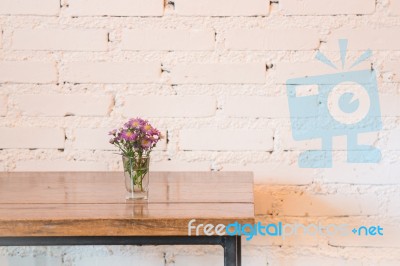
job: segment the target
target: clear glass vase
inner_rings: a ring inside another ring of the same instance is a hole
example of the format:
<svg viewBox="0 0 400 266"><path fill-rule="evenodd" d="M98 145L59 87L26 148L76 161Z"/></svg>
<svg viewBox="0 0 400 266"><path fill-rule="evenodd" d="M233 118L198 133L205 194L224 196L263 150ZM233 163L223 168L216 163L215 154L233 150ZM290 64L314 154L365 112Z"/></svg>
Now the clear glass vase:
<svg viewBox="0 0 400 266"><path fill-rule="evenodd" d="M125 181L125 185L127 192L126 200L131 200L142 199L147 200L148 196L149 180L149 167L150 157L132 157L122 156L124 171Z"/></svg>

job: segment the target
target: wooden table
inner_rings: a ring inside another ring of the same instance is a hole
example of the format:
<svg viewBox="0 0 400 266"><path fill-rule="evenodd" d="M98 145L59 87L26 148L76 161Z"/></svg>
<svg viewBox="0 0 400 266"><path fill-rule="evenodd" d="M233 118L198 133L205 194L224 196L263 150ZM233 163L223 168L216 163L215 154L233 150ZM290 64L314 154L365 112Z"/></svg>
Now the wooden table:
<svg viewBox="0 0 400 266"><path fill-rule="evenodd" d="M224 249L224 265L240 265L241 257L241 242L239 236L208 236L200 229L201 235L195 237L195 230L191 231L192 236L188 236L188 222L195 218L194 226L201 224L222 224L227 225L234 222L254 224L253 178L251 173L229 172L150 172L149 201L126 202L123 173L117 172L4 172L0 174L0 245L7 246L52 245L180 245L184 244L197 245L221 245Z"/></svg>

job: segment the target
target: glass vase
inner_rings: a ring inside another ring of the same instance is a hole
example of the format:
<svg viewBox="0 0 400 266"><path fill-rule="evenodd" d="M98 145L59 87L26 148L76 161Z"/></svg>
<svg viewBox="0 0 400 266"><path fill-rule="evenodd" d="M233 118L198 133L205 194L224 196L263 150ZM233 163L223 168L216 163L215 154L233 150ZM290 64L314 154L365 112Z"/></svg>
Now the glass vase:
<svg viewBox="0 0 400 266"><path fill-rule="evenodd" d="M150 157L141 157L137 156L133 157L122 156L124 171L125 181L125 185L127 193L126 198L128 200L137 200L141 199L146 201L148 197L149 179L149 165Z"/></svg>

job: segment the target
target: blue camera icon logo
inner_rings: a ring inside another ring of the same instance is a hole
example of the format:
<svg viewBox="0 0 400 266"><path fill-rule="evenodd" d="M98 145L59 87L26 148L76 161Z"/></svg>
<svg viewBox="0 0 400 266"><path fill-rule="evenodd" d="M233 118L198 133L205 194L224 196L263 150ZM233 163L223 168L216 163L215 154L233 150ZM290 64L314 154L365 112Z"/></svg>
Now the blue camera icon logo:
<svg viewBox="0 0 400 266"><path fill-rule="evenodd" d="M342 72L316 76L311 76L289 79L286 83L290 114L292 135L295 140L299 141L320 138L322 142L321 150L309 150L301 153L299 157L299 167L304 168L327 168L332 167L332 137L337 136L347 136L347 163L377 163L382 159L380 150L372 146L358 144L358 133L379 131L382 127L377 83L375 70L369 69L365 70ZM342 66L344 66L346 54L347 40L339 40L341 51ZM328 65L337 69L335 65L321 53L317 52L317 59ZM315 94L300 94L301 88L313 86L317 88ZM369 58L372 54L369 49L354 63L352 67Z"/></svg>

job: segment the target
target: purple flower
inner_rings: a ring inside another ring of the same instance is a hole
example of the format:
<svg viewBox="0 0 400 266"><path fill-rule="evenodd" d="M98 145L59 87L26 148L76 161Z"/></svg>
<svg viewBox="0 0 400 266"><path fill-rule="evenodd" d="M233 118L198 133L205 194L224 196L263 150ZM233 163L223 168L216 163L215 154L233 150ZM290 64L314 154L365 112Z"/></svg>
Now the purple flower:
<svg viewBox="0 0 400 266"><path fill-rule="evenodd" d="M153 144L152 140L148 138L143 138L145 139L142 139L141 143L141 147L146 150L150 148Z"/></svg>
<svg viewBox="0 0 400 266"><path fill-rule="evenodd" d="M121 133L121 138L127 141L135 141L137 138L137 134L136 134L133 132L129 130L123 130Z"/></svg>
<svg viewBox="0 0 400 266"><path fill-rule="evenodd" d="M146 121L140 118L136 118L134 119L130 119L125 125L126 128L139 128L143 127L146 123Z"/></svg>
<svg viewBox="0 0 400 266"><path fill-rule="evenodd" d="M109 134L114 137L110 139L110 143L118 146L121 150L123 154L144 154L149 155L152 150L156 145L161 138L161 133L155 128L146 120L139 118L133 118L124 124L124 126L118 129L110 131Z"/></svg>
<svg viewBox="0 0 400 266"><path fill-rule="evenodd" d="M116 136L117 132L117 130L115 129L111 131L107 134L114 136Z"/></svg>

